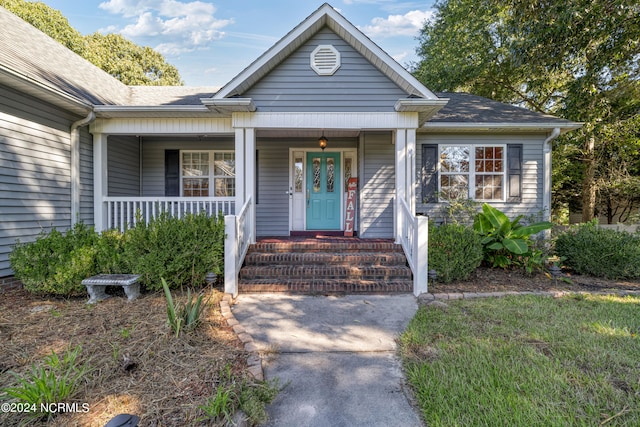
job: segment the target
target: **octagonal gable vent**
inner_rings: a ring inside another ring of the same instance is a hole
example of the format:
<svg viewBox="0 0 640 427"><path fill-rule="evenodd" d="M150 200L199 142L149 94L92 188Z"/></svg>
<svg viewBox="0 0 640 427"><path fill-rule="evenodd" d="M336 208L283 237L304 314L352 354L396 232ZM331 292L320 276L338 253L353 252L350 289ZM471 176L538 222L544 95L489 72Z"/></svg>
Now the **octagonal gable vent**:
<svg viewBox="0 0 640 427"><path fill-rule="evenodd" d="M331 45L318 45L311 54L310 62L311 64L311 68L319 75L332 75L340 68L340 52Z"/></svg>

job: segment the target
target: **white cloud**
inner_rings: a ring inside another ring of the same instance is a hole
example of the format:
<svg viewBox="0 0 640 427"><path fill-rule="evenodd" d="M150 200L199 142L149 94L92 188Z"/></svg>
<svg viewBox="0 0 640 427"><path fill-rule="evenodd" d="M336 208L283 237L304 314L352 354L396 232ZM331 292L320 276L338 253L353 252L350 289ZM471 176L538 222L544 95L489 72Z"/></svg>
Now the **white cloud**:
<svg viewBox="0 0 640 427"><path fill-rule="evenodd" d="M220 30L233 23L233 19L219 19L215 17L216 8L212 4L199 1L183 2L172 0L109 0L98 5L101 9L128 19L136 19L134 22L116 31L129 38L133 39L147 37L153 37L161 42L154 48L164 55L176 55L205 47L213 41L221 38L226 34Z"/></svg>
<svg viewBox="0 0 640 427"><path fill-rule="evenodd" d="M424 24L428 20L433 19L434 15L434 11L428 11L414 10L402 15L390 15L386 18L382 18L378 17L371 20L371 24L363 27L358 27L371 38L382 38L398 36L417 36Z"/></svg>

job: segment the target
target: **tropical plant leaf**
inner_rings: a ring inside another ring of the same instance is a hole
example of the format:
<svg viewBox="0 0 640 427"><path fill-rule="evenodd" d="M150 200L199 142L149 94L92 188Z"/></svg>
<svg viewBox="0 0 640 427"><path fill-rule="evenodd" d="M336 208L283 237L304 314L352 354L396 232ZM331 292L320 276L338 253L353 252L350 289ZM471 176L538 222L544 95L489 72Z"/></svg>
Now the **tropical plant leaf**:
<svg viewBox="0 0 640 427"><path fill-rule="evenodd" d="M511 237L518 238L532 235L550 228L554 225L550 222L539 222L535 223L529 225L518 228L511 233Z"/></svg>
<svg viewBox="0 0 640 427"><path fill-rule="evenodd" d="M524 240L520 239L515 239L505 238L502 242L507 250L512 253L520 255L526 253L529 249L528 245Z"/></svg>
<svg viewBox="0 0 640 427"><path fill-rule="evenodd" d="M486 203L484 203L482 207L483 213L482 213L491 224L497 229L502 228L506 223L510 224L508 217L502 212L496 208Z"/></svg>
<svg viewBox="0 0 640 427"><path fill-rule="evenodd" d="M483 213L478 213L475 219L474 224L474 230L481 235L485 235L495 228Z"/></svg>
<svg viewBox="0 0 640 427"><path fill-rule="evenodd" d="M489 249L492 250L496 250L496 251L504 249L506 247L500 242L496 242L486 246L488 250Z"/></svg>

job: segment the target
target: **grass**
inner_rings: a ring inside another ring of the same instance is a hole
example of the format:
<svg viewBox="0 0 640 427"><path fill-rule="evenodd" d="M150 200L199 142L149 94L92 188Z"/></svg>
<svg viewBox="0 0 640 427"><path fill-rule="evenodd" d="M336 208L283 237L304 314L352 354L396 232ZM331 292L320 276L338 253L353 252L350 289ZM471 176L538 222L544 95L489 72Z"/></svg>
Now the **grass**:
<svg viewBox="0 0 640 427"><path fill-rule="evenodd" d="M405 370L426 423L430 426L640 426L640 297L577 295L555 299L547 297L521 296L504 298L450 301L447 308L421 307L400 340Z"/></svg>

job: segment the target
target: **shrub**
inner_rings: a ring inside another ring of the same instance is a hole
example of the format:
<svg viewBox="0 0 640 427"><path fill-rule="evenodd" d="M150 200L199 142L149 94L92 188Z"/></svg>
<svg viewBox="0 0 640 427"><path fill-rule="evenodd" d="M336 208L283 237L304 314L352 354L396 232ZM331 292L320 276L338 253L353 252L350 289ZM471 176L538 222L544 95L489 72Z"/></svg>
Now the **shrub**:
<svg viewBox="0 0 640 427"><path fill-rule="evenodd" d="M97 235L92 228L82 223L78 223L64 234L54 228L49 234L42 233L34 242L25 243L17 242L9 257L11 266L15 275L24 285L25 289L31 292L68 296L82 293L86 290L80 281L96 273L95 263Z"/></svg>
<svg viewBox="0 0 640 427"><path fill-rule="evenodd" d="M104 231L100 234L96 242L96 255L95 259L96 267L97 274L125 274L130 273L124 261L124 243L126 236L117 230L112 229Z"/></svg>
<svg viewBox="0 0 640 427"><path fill-rule="evenodd" d="M151 290L162 290L161 280L163 277L167 278L169 287L174 288L204 285L207 271L219 274L223 271L224 241L224 217L208 217L204 212L196 215L189 214L181 219L164 214L146 223L139 220L136 226L126 232L124 242L124 263L128 271L141 275L140 282Z"/></svg>
<svg viewBox="0 0 640 427"><path fill-rule="evenodd" d="M640 235L597 227L595 223L589 223L570 228L569 230L559 235L555 243L555 249L558 256L565 258L565 263L579 274L586 274L609 279L635 279L640 278Z"/></svg>
<svg viewBox="0 0 640 427"><path fill-rule="evenodd" d="M447 224L436 227L430 222L429 231L429 269L434 269L437 273L437 280L446 283L458 280L468 279L471 274L480 264L483 258L481 239L471 228L462 225L452 224Z"/></svg>
<svg viewBox="0 0 640 427"><path fill-rule="evenodd" d="M552 223L544 221L532 223L526 226L519 223L523 216L519 216L512 221L500 210L485 203L482 207L482 212L478 213L474 221L474 230L482 236L482 242L485 260L491 263L493 267L507 268L512 265L528 265L528 270L533 259L542 261L541 253L532 253L530 246L532 235L552 227Z"/></svg>

